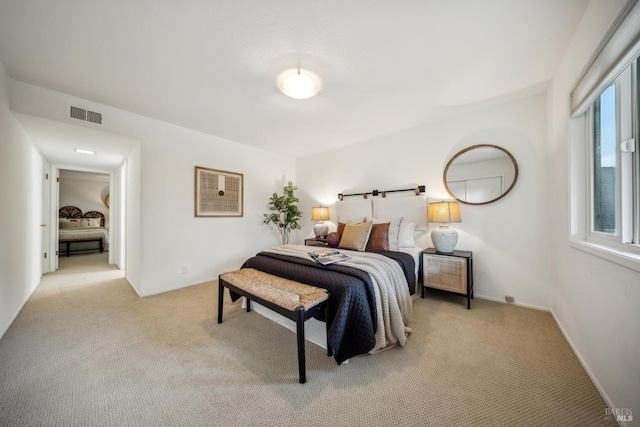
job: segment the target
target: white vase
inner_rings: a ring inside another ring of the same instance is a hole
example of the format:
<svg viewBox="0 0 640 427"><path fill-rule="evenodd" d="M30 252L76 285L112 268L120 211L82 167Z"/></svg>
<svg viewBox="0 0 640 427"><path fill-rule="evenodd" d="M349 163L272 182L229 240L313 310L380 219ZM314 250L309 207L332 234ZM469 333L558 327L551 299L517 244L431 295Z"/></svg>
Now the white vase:
<svg viewBox="0 0 640 427"><path fill-rule="evenodd" d="M449 253L453 252L458 240L458 235L456 231L450 228L445 224L441 224L438 229L432 230L431 234L431 238L434 246L437 252L445 253Z"/></svg>
<svg viewBox="0 0 640 427"><path fill-rule="evenodd" d="M314 233L317 239L318 238L328 235L328 225L327 225L322 222L318 223L314 226Z"/></svg>

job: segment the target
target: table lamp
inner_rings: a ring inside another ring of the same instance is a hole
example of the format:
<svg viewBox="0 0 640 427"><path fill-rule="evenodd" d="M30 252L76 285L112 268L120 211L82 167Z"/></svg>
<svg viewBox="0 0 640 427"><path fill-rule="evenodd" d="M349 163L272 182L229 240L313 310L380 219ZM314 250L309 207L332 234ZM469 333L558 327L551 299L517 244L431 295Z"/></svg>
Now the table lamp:
<svg viewBox="0 0 640 427"><path fill-rule="evenodd" d="M311 220L314 221L319 221L314 227L314 233L317 239L325 237L328 233L328 225L324 224L323 221L329 220L329 211L328 207L321 207L312 207Z"/></svg>
<svg viewBox="0 0 640 427"><path fill-rule="evenodd" d="M428 221L441 223L439 227L431 232L431 238L436 251L443 253L452 253L457 243L458 235L454 229L449 228L448 223L453 222L461 222L460 210L458 202L444 202L429 203L428 210Z"/></svg>

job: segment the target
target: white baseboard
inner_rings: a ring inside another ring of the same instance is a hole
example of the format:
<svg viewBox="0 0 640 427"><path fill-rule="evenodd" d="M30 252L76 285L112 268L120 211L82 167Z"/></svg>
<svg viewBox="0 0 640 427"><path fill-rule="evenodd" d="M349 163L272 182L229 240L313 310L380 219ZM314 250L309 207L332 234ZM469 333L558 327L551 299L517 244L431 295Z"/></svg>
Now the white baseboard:
<svg viewBox="0 0 640 427"><path fill-rule="evenodd" d="M0 341L4 336L4 335L8 330L15 320L22 309L26 303L30 296L28 296L27 299L22 304L11 318L11 319L6 325L2 325L2 329L0 332Z"/></svg>
<svg viewBox="0 0 640 427"><path fill-rule="evenodd" d="M160 294L177 290L189 287L206 283L215 282L217 287L218 276L211 279L188 283L169 287L157 290L150 292L144 292L137 294L141 297L145 297Z"/></svg>
<svg viewBox="0 0 640 427"><path fill-rule="evenodd" d="M476 298L488 300L501 303L513 305L542 311L551 312L551 309L547 307L544 307L531 304L516 302L511 303L507 303L503 298L499 298L483 295L474 294L474 298Z"/></svg>
<svg viewBox="0 0 640 427"><path fill-rule="evenodd" d="M585 371L599 392L609 409L615 409L616 407L608 396L604 389L600 384L595 375L591 370L566 332L566 331L555 314L552 309L550 311L552 316L555 322L574 353ZM627 422L621 421L620 424L624 426L631 425ZM604 407L603 409L603 419L604 417Z"/></svg>
<svg viewBox="0 0 640 427"><path fill-rule="evenodd" d="M552 316L556 324L575 355L578 359L581 365L593 383L605 402L608 408L612 409L616 409L616 407L611 400L597 379L595 375L589 367L569 336L552 309L534 305L522 303L507 303L504 299L475 294L474 297L506 304L511 304L528 308L549 312ZM622 421L618 423L623 426L632 426L629 422ZM603 407L603 418L605 416Z"/></svg>
<svg viewBox="0 0 640 427"><path fill-rule="evenodd" d="M0 325L2 329L0 332L0 339L2 339L12 324L13 324L23 308L39 285L42 279L40 279L36 285L32 287L32 288L28 293L20 305L11 318L11 320L5 325Z"/></svg>

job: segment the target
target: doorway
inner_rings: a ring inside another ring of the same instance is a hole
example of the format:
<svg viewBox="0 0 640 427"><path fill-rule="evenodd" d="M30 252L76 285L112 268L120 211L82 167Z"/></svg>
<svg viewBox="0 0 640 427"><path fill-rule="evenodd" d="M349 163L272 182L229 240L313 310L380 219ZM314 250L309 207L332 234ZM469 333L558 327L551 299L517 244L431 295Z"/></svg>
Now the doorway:
<svg viewBox="0 0 640 427"><path fill-rule="evenodd" d="M49 253L58 255L52 256L45 272L51 272L80 264L86 269L92 266L112 265L116 268L124 270L124 253L126 247L124 243L124 210L120 208L125 205L126 194L120 190L126 187L126 175L122 174L123 164L117 171L107 171L88 168L50 165L51 185L48 205L50 225L48 232L49 243ZM47 195L45 190L43 197L46 201Z"/></svg>

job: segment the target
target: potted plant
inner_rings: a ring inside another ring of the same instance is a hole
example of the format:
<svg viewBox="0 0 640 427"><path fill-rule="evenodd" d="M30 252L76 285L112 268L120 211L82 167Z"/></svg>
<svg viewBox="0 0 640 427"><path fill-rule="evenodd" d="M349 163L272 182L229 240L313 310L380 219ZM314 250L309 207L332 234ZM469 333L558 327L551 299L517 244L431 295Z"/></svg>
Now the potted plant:
<svg viewBox="0 0 640 427"><path fill-rule="evenodd" d="M290 180L283 188L283 194L279 195L274 192L269 201L269 208L272 212L264 215L264 224L274 223L277 227L281 235L283 244L288 244L291 230L302 229L298 221L302 218L302 213L298 208L297 204L299 200L295 195L296 188Z"/></svg>

